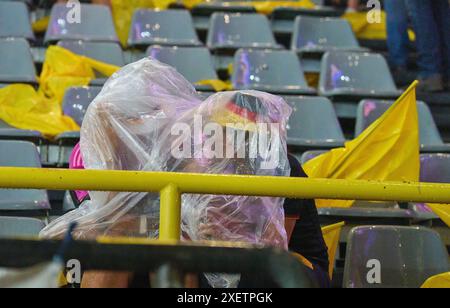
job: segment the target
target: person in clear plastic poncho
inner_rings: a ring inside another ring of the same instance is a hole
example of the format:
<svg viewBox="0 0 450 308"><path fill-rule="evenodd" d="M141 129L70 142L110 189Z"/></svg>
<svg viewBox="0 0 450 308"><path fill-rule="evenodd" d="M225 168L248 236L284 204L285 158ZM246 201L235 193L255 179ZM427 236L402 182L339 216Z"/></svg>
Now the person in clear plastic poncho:
<svg viewBox="0 0 450 308"><path fill-rule="evenodd" d="M81 130L80 147L86 169L128 170L153 171L289 176L291 170L287 159L286 126L291 110L281 97L254 91L230 92L217 93L201 103L192 85L172 68L151 59L147 58L127 66L111 77L87 111ZM287 237L284 223L283 198L270 198L239 196L182 195L182 239L191 241L212 240L242 242L272 246L287 249ZM144 237L157 238L159 226L159 195L151 193L102 192L90 192L90 200L85 202L78 208L55 221L42 231L41 237L62 237L70 222L77 221L78 227L75 236L82 239L91 239L100 235ZM207 274L208 282L215 287L237 287L240 276ZM93 279L94 283L102 284L109 279ZM120 280L116 272L114 281Z"/></svg>

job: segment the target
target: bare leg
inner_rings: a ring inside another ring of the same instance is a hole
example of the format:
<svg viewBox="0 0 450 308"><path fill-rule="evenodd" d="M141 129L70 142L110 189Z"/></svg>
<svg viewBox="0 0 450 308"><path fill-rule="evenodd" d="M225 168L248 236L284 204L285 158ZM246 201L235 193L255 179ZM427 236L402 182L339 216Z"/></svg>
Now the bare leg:
<svg viewBox="0 0 450 308"><path fill-rule="evenodd" d="M81 288L128 288L133 275L128 272L119 272L89 271L84 274L81 286Z"/></svg>

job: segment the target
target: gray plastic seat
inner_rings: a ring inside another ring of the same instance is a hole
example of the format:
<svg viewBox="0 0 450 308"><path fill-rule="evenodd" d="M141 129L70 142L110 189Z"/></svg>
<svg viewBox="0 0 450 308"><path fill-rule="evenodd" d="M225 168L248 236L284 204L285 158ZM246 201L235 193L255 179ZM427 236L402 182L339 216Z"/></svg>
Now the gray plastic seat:
<svg viewBox="0 0 450 308"><path fill-rule="evenodd" d="M296 54L292 51L278 50L246 49L240 49L235 55L234 60L232 80L233 87L238 90L246 90L250 89L282 94L315 94L315 90L309 87L305 79L301 65Z"/></svg>
<svg viewBox="0 0 450 308"><path fill-rule="evenodd" d="M93 41L118 42L118 39L113 22L112 15L109 7L103 5L85 4L81 4L81 23L70 23L67 19L68 14L72 8L68 7L64 4L56 4L52 7L50 22L44 39L45 43L50 43L62 40L76 40Z"/></svg>
<svg viewBox="0 0 450 308"><path fill-rule="evenodd" d="M299 53L321 53L334 50L361 51L362 49L359 44L348 21L340 18L322 18L303 16L298 16L295 20L294 30L291 45L291 49Z"/></svg>
<svg viewBox="0 0 450 308"><path fill-rule="evenodd" d="M24 38L30 40L34 40L34 36L31 25L29 13L28 9L25 3L14 1L0 1L0 38L11 37L20 38Z"/></svg>
<svg viewBox="0 0 450 308"><path fill-rule="evenodd" d="M72 87L67 90L64 97L63 102L63 111L65 115L69 116L75 120L77 124L81 126L88 107L100 92L102 88L100 87Z"/></svg>
<svg viewBox="0 0 450 308"><path fill-rule="evenodd" d="M423 102L419 101L417 106L418 108L421 148L422 152L443 152L450 153L450 145L444 144L429 107ZM393 105L394 101L388 101L368 99L361 101L358 107L355 132L355 136L359 135L368 127L380 117Z"/></svg>
<svg viewBox="0 0 450 308"><path fill-rule="evenodd" d="M15 211L41 211L51 209L46 190L16 190L0 189L0 210ZM19 141L10 141L0 140L0 166L7 167L18 167L41 168L41 163L38 151L35 145L29 142Z"/></svg>
<svg viewBox="0 0 450 308"><path fill-rule="evenodd" d="M119 44L114 42L98 42L76 41L59 41L58 45L67 49L77 54L83 55L103 62L121 67L123 67L125 64L123 52ZM102 86L108 78L98 72L96 78L89 83L92 85L98 85Z"/></svg>
<svg viewBox="0 0 450 308"><path fill-rule="evenodd" d="M93 42L77 40L65 40L58 42L58 46L60 46L73 52L77 54L89 57L103 62L121 67L125 65L123 52L121 47L118 43L112 42Z"/></svg>
<svg viewBox="0 0 450 308"><path fill-rule="evenodd" d="M439 235L433 230L417 227L373 226L365 226L352 229L349 234L344 275L344 287L349 288L419 288L429 277L449 271L448 253Z"/></svg>
<svg viewBox="0 0 450 308"><path fill-rule="evenodd" d="M29 43L24 38L19 38L15 39L0 39L0 82L7 83L29 83L34 84L37 82L36 75L37 75L30 49Z"/></svg>
<svg viewBox="0 0 450 308"><path fill-rule="evenodd" d="M194 28L192 18L189 12L184 10L157 10L141 9L135 11L129 36L129 46L136 46L163 45L186 46L198 46L202 45L199 39Z"/></svg>
<svg viewBox="0 0 450 308"><path fill-rule="evenodd" d="M422 154L420 157L421 162L420 179L421 182L434 183L450 183L450 154L440 153L442 154ZM427 220L440 219L437 215L433 213L431 209L424 203L411 203L409 206L410 210L415 214L417 219L422 220Z"/></svg>
<svg viewBox="0 0 450 308"><path fill-rule="evenodd" d="M39 233L45 226L44 222L38 219L31 218L17 217L0 217L0 238L8 238L31 237L38 237Z"/></svg>
<svg viewBox="0 0 450 308"><path fill-rule="evenodd" d="M287 102L293 108L293 112L289 120L288 127L288 145L302 148L302 150L307 150L321 148L329 149L344 146L345 138L343 132L336 115L333 105L327 98L317 97L290 96L284 98Z"/></svg>
<svg viewBox="0 0 450 308"><path fill-rule="evenodd" d="M147 55L173 67L189 81L193 84L203 80L217 80L218 77L213 64L212 58L207 48L199 47L174 47L152 46L147 49ZM210 87L196 86L197 90L202 91L207 91L212 89Z"/></svg>
<svg viewBox="0 0 450 308"><path fill-rule="evenodd" d="M370 97L375 98L396 98L402 94L396 87L386 60L382 55L378 54L350 52L327 52L322 59L322 65L319 86L319 91L321 96L334 97L352 97L358 99Z"/></svg>
<svg viewBox="0 0 450 308"><path fill-rule="evenodd" d="M209 30L207 40L207 46L211 49L227 49L236 50L240 48L260 48L281 49L281 46L277 44L271 29L270 24L266 16L259 14L240 14L214 13L211 17Z"/></svg>

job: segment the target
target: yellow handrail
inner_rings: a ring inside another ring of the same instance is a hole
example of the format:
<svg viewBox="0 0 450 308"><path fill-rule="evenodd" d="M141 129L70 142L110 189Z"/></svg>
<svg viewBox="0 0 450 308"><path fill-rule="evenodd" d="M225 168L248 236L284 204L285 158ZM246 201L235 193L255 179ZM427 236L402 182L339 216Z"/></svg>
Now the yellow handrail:
<svg viewBox="0 0 450 308"><path fill-rule="evenodd" d="M280 177L270 177L198 174L157 172L87 170L23 168L0 167L0 188L10 188L66 190L111 191L142 192L160 192L161 196L160 231L160 239L167 240L178 240L180 235L181 193L228 195L240 195L282 197L309 199L317 198L324 199L382 201L438 203L450 203L450 184L365 181L325 179L315 179Z"/></svg>

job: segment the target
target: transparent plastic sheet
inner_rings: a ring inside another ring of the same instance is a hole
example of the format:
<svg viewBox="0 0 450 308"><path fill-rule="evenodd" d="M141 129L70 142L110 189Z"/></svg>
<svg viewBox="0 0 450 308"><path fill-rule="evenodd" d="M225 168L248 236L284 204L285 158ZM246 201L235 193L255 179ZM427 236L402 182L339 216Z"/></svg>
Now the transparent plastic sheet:
<svg viewBox="0 0 450 308"><path fill-rule="evenodd" d="M108 81L101 92L88 109L81 131L81 150L86 169L154 171L289 176L290 170L287 158L286 127L291 110L282 98L264 93L251 91L217 93L201 103L192 85L172 68L154 60L147 58L123 68ZM187 241L220 240L272 246L287 249L287 237L284 225L283 198L267 198L239 196L183 195L182 202L182 239ZM157 238L159 226L159 195L153 193L101 192L90 192L91 200L84 203L76 210L54 221L40 233L42 237L62 237L70 222L77 221L79 225L75 234L78 238L91 239L101 235ZM239 282L239 276L234 275L212 274L206 276L213 287L236 287Z"/></svg>

